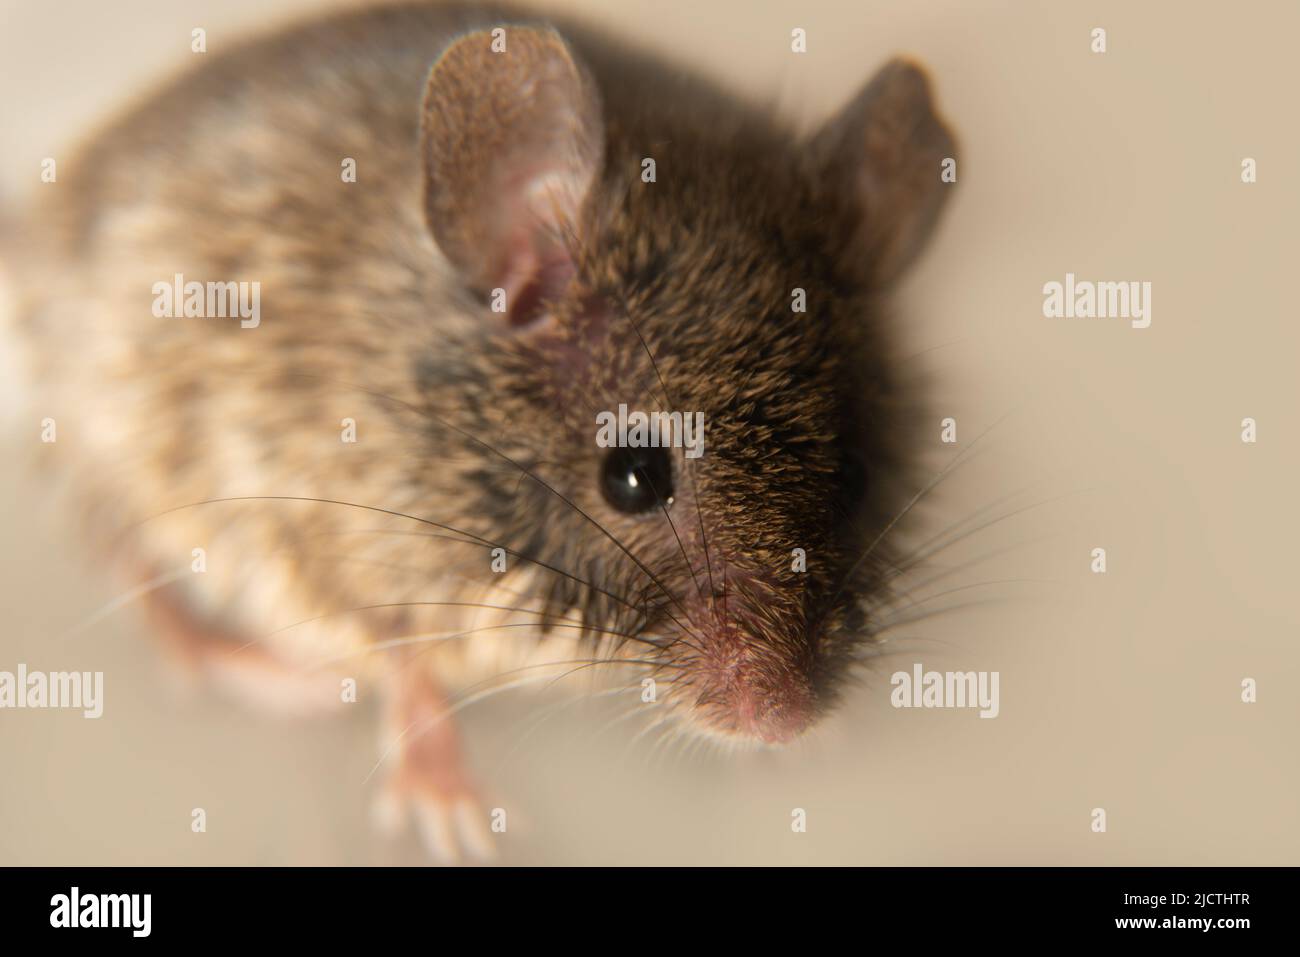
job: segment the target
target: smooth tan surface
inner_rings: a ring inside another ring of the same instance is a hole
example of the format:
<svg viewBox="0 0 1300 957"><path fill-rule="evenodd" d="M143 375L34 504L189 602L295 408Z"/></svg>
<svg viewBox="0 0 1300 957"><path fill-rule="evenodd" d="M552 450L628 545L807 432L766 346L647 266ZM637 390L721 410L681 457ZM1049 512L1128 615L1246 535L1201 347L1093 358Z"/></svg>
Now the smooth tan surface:
<svg viewBox="0 0 1300 957"><path fill-rule="evenodd" d="M626 709L561 695L494 699L463 714L475 765L511 818L502 853L508 863L1299 864L1300 615L1295 603L1300 335L1292 280L1300 206L1295 6L1279 3L1233 4L1202 13L1187 3L802 2L565 3L767 100L809 129L848 98L892 52L908 51L930 66L942 107L963 143L957 195L931 249L897 295L899 321L934 384L934 467L955 453L938 442L939 417L956 417L960 450L993 427L929 502L920 539L999 501L981 520L1011 516L966 538L918 577L960 568L916 597L953 590L924 607L980 602L900 629L893 654L827 725L787 752L729 755L634 739L641 724L611 721ZM366 812L379 732L373 705L325 722L285 723L246 712L209 694L176 693L131 607L72 637L64 634L115 596L55 523L39 487L20 465L36 441L39 416L23 410L8 429L0 472L0 668L104 670L108 691L102 720L49 711L0 711L0 864L421 862L413 842L383 841L370 830ZM251 26L320 4L239 2L4 3L0 14L0 194L9 199L39 187L40 158L61 155L92 118L187 59L191 27L206 26L211 50ZM1000 671L1001 715L891 709L887 673L918 660L932 668ZM1042 286L1070 271L1085 279L1151 281L1154 321L1141 331L1120 320L1043 318ZM808 30L808 54L788 52L792 27ZM1090 53L1090 29L1107 28L1109 53ZM1092 548L1108 549L1108 574L1089 572ZM1240 183L1242 157L1258 160L1259 182ZM208 833L190 833L192 807L208 810ZM1244 416L1259 421L1258 443L1239 441ZM1259 703L1240 702L1240 682L1257 679ZM807 810L808 833L791 833L791 809ZM1108 811L1106 834L1089 829L1095 807Z"/></svg>

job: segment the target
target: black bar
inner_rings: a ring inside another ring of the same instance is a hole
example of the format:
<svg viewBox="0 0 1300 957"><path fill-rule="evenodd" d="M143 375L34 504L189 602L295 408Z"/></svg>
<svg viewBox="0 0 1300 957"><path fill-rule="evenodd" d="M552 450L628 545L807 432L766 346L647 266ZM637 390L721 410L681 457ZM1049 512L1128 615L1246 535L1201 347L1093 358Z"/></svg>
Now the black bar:
<svg viewBox="0 0 1300 957"><path fill-rule="evenodd" d="M872 949L901 932L920 947L948 939L981 946L1003 942L1102 939L1181 945L1200 939L1227 946L1287 932L1294 868L1233 868L555 869L11 868L0 871L0 930L6 943L28 940L56 944L75 935L78 945L199 942L205 946L257 942L303 946L424 940L430 950L483 946L494 951L514 938L538 948L567 938L604 949L679 946L710 940L766 940L770 935L794 933L811 941L844 935ZM116 919L117 927L51 926L70 923L74 886L79 904L78 922Z"/></svg>

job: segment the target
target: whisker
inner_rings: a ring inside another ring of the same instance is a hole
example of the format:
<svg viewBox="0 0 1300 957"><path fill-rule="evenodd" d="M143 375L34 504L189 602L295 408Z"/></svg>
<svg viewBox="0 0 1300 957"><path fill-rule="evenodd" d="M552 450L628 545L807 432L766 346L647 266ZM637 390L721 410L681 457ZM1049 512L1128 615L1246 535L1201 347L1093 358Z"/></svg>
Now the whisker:
<svg viewBox="0 0 1300 957"><path fill-rule="evenodd" d="M446 708L429 718L409 723L385 749L376 763L362 781L363 785L369 781L403 740L418 726L417 737L427 732L471 704L500 693L547 679L547 675L534 675L498 686L489 687L477 692L468 693L458 698ZM528 666L501 673L487 681L495 681L504 676L538 668L574 664L576 661L560 661ZM632 659L616 659L603 662L609 664L621 663L636 664ZM479 682L470 689L485 683Z"/></svg>
<svg viewBox="0 0 1300 957"><path fill-rule="evenodd" d="M948 464L942 469L906 503L900 512L886 524L844 576L841 584L826 607L832 607L858 569L885 537L910 510L961 462L986 436L1011 415L1010 410L984 430L967 446L958 452Z"/></svg>
<svg viewBox="0 0 1300 957"><path fill-rule="evenodd" d="M426 408L421 408L403 400L342 380L305 373L291 373L295 376L330 381L373 397L396 402L414 413L459 435L501 459L534 481L569 507L604 535L631 560L664 595L671 602L677 605L682 614L689 620L689 614L680 601L644 563L617 537L575 503L533 472L491 444L435 415ZM356 506L400 516L400 513L371 506ZM690 631L685 626L678 622L678 627ZM223 499L213 499L208 502L223 501ZM273 499L279 496L266 496ZM333 504L352 504L337 502ZM415 519L409 515L403 517Z"/></svg>
<svg viewBox="0 0 1300 957"><path fill-rule="evenodd" d="M408 565L351 555L312 554L312 561L327 561L342 564L358 564L415 575L427 575L429 570L422 566ZM439 584L442 577L452 578L457 581L486 588L481 577L474 577L454 572L439 572L439 580L427 581L420 583L431 587ZM535 596L525 592L494 583L489 588L493 591L500 591L519 599L530 600ZM278 549L272 554L285 550Z"/></svg>
<svg viewBox="0 0 1300 957"><path fill-rule="evenodd" d="M671 410L677 407L670 395L658 363L643 335L635 319L626 296L620 293L620 305L649 360L660 386L666 407ZM683 470L688 476L692 486L692 497L700 527L701 538L710 585L710 602L712 605L714 589L708 543L699 502L698 490L694 482L693 468ZM669 522L697 588L700 593L700 585L688 556L675 527L665 508L664 513Z"/></svg>
<svg viewBox="0 0 1300 957"><path fill-rule="evenodd" d="M57 640L64 640L84 631L140 598L183 578L193 573L188 565L173 572L164 574L131 589L125 593L111 600L95 612L61 634Z"/></svg>
<svg viewBox="0 0 1300 957"><path fill-rule="evenodd" d="M1021 578L1009 578L972 583L947 589L910 602L898 611L900 612L923 607L933 601L951 594L967 590L1005 584L1037 584L1060 585L1059 581L1047 579Z"/></svg>
<svg viewBox="0 0 1300 957"><path fill-rule="evenodd" d="M1003 522L1037 508L1053 503L1088 489L1066 492L1052 498L1035 502L997 517L953 537L949 537L936 546L924 551L919 550L908 557L896 567L896 573L900 574L970 537ZM937 537L942 538L944 533ZM895 574L888 577L896 577Z"/></svg>
<svg viewBox="0 0 1300 957"><path fill-rule="evenodd" d="M308 624L337 616L371 610L411 607L453 607L487 609L513 613L528 614L561 622L567 621L566 616L529 608L506 606L480 602L446 601L406 601L365 605L329 612L283 626L229 650L228 655L238 654L285 631ZM589 627L570 623L568 627ZM466 632L449 637L460 637L471 632ZM379 650L379 644L366 650ZM537 622L528 622L535 627L541 627ZM608 634L623 634L620 632L604 632ZM344 658L354 657L349 655Z"/></svg>
<svg viewBox="0 0 1300 957"><path fill-rule="evenodd" d="M528 725L510 747L496 762L494 766L497 774L539 730L542 726L552 720L562 712L583 704L589 704L591 699L609 697L616 695L629 693L636 685L629 684L590 693L586 697L574 696L567 697L540 708L535 708L524 718L514 722L512 726L512 732L518 729L523 720L528 721ZM625 715L596 730L606 730L609 725L617 724L624 719ZM634 707L630 713L637 713Z"/></svg>
<svg viewBox="0 0 1300 957"><path fill-rule="evenodd" d="M982 552L950 567L944 567L943 571L912 586L901 594L905 595L927 585L1008 553L1047 541L1049 536L1048 535L1011 543L1001 547ZM915 561L909 557L903 564L890 572L884 581L902 577L923 564L928 564L936 568L943 567L932 561L933 556L942 554L947 548L940 548L932 554L918 555Z"/></svg>
<svg viewBox="0 0 1300 957"><path fill-rule="evenodd" d="M866 665L892 657L916 656L916 651L903 649L903 645L908 642L926 645L933 645L950 652L958 651L961 647L955 642L930 636L914 635L880 636L874 634L870 641L861 647L852 657L855 663Z"/></svg>
<svg viewBox="0 0 1300 957"><path fill-rule="evenodd" d="M473 544L491 548L500 548L508 554L546 569L601 594L639 614L643 614L643 609L622 596L613 593L569 572L490 540L450 525L391 509L339 500L306 496L268 495L253 496L230 496L199 501L172 507L134 524L137 527L151 521L181 510L207 505L246 501L289 501L333 505L380 513L466 536L465 539L453 539L464 544ZM668 612L664 612L681 628L689 634L695 635Z"/></svg>
<svg viewBox="0 0 1300 957"><path fill-rule="evenodd" d="M1047 540L1047 535L1021 542L984 552L927 578L904 590L896 590L890 595L881 600L881 607L891 607L898 599L907 598L928 586L1004 554ZM910 567L888 577L891 579L899 577L921 562L910 563Z"/></svg>
<svg viewBox="0 0 1300 957"><path fill-rule="evenodd" d="M653 673L668 668L681 667L671 662L649 659L600 658L587 661L562 674L553 680L544 690L549 690L551 686L561 680L586 669L606 664L619 663L630 663L651 666Z"/></svg>
<svg viewBox="0 0 1300 957"><path fill-rule="evenodd" d="M973 510L915 547L915 551L919 552L933 545L948 535L957 531L967 524L977 520L993 510L1033 491L1036 483L1025 486Z"/></svg>
<svg viewBox="0 0 1300 957"><path fill-rule="evenodd" d="M431 645L441 642L455 640L482 633L513 628L538 628L537 622L519 622L479 627L448 634L433 632L427 632L401 636L376 642L362 649L339 656L314 666L308 673L314 673L339 663L380 651L420 644ZM624 633L602 629L592 629L587 625L579 623L558 623L550 627L571 629L601 636L624 636ZM654 639L633 636L637 640L651 647L662 648ZM629 659L608 659L620 661Z"/></svg>
<svg viewBox="0 0 1300 957"><path fill-rule="evenodd" d="M448 540L462 544L475 545L479 543L440 533L395 529L377 529L342 529L322 531L299 537L299 544L308 538L352 534L396 535ZM428 574L427 568L380 561L352 555L336 556L314 554L313 560L325 560L343 563L357 563L414 574ZM534 561L540 567L564 576L612 598L619 604L642 614L642 608L627 597L600 589L588 580ZM439 572L439 578L448 577L474 585L482 585L482 579L452 572ZM522 599L532 599L534 595L494 583L491 587L491 591L501 591ZM272 553L291 550L288 545ZM438 585L438 580L425 583L433 586ZM528 560L527 556L518 556Z"/></svg>
<svg viewBox="0 0 1300 957"><path fill-rule="evenodd" d="M322 614L286 625L269 632L264 639L303 625L346 614L352 614L363 611L407 607L454 607L488 609L506 612L529 614L563 621L565 616L528 608L499 605L481 602L447 601L405 601L363 605Z"/></svg>
<svg viewBox="0 0 1300 957"><path fill-rule="evenodd" d="M880 634L900 626L913 624L982 605L1003 604L1013 599L1006 598L990 598L957 603L953 605L931 610L921 614L908 617L888 619L880 624L874 634Z"/></svg>
<svg viewBox="0 0 1300 957"><path fill-rule="evenodd" d="M418 726L423 725L418 733L423 734L471 704L496 694L542 680L547 676L532 676L499 687L486 689L482 692L463 698L430 718L409 723L385 749L378 760L361 782L363 787L386 761L392 753L408 734Z"/></svg>
<svg viewBox="0 0 1300 957"><path fill-rule="evenodd" d="M688 621L689 614L678 598L621 540L569 498L527 468L493 446L425 410L425 417L460 435L500 458L530 478L569 507L604 535L646 575L649 580L657 586L669 601L676 605ZM679 623L679 627L687 629Z"/></svg>

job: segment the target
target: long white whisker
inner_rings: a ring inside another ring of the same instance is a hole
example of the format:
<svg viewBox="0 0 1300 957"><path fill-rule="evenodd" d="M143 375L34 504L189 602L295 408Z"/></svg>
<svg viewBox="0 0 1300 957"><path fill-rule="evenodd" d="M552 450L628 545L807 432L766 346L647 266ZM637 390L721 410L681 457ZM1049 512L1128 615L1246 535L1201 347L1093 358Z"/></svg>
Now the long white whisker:
<svg viewBox="0 0 1300 957"><path fill-rule="evenodd" d="M137 599L176 581L192 573L188 565L173 572L164 574L138 586L112 600L88 617L62 634L59 640L65 639L86 630Z"/></svg>

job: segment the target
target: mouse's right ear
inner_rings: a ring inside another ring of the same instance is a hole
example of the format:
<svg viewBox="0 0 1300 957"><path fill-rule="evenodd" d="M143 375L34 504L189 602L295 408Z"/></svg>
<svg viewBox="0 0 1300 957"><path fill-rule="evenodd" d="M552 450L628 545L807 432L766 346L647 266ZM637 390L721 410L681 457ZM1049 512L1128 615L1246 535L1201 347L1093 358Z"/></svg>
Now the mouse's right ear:
<svg viewBox="0 0 1300 957"><path fill-rule="evenodd" d="M523 326L537 318L539 302L562 291L575 271L570 252L582 205L603 163L604 133L599 97L591 78L556 31L543 27L507 26L464 34L449 45L431 69L424 98L421 128L425 215L435 241L471 288L485 296L501 288L512 326Z"/></svg>

